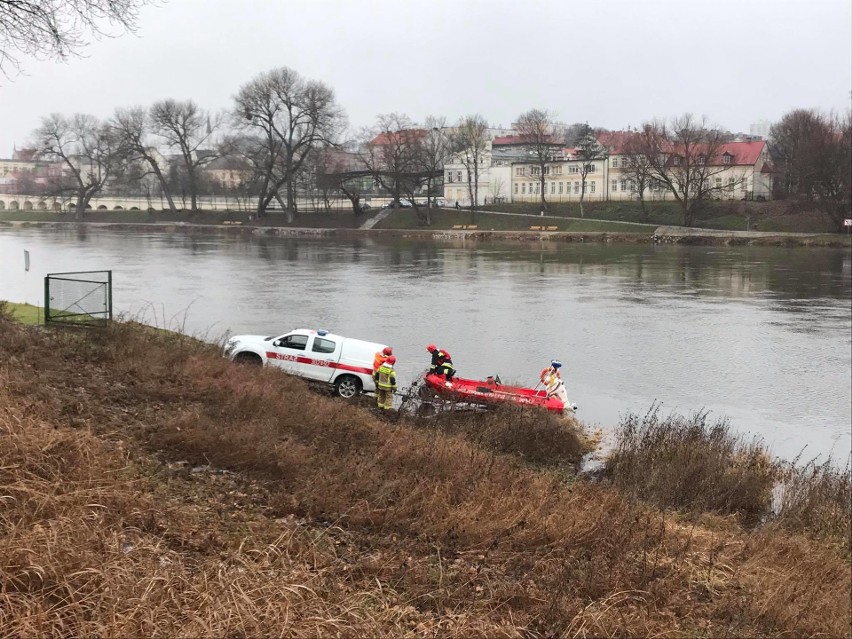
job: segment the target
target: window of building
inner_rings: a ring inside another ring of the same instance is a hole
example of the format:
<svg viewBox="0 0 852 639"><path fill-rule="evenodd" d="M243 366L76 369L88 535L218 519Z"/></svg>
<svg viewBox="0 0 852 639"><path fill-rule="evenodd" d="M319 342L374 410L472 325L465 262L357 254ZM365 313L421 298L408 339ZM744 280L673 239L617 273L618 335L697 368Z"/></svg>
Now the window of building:
<svg viewBox="0 0 852 639"><path fill-rule="evenodd" d="M579 173L579 167L575 166L570 166L569 169L569 173L573 173L574 174Z"/></svg>
<svg viewBox="0 0 852 639"><path fill-rule="evenodd" d="M563 182L559 182L559 194L563 194Z"/></svg>
<svg viewBox="0 0 852 639"><path fill-rule="evenodd" d="M628 182L630 192L635 192L636 188L634 180L630 179Z"/></svg>
<svg viewBox="0 0 852 639"><path fill-rule="evenodd" d="M705 163L705 157L702 153L702 155L699 155L697 159L697 164L702 165L706 164Z"/></svg>
<svg viewBox="0 0 852 639"><path fill-rule="evenodd" d="M617 192L618 190L618 181L616 180L612 180L611 187L612 192Z"/></svg>
<svg viewBox="0 0 852 639"><path fill-rule="evenodd" d="M520 176L524 176L526 172L526 168L524 167L516 167L515 175Z"/></svg>
<svg viewBox="0 0 852 639"><path fill-rule="evenodd" d="M589 191L594 194L596 186L596 181L591 181L589 184Z"/></svg>
<svg viewBox="0 0 852 639"><path fill-rule="evenodd" d="M744 191L744 192L748 190L748 179L747 177L743 177L741 185L741 190Z"/></svg>
<svg viewBox="0 0 852 639"><path fill-rule="evenodd" d="M728 182L728 188L731 192L732 191L734 190L736 181L734 177L729 177Z"/></svg>
<svg viewBox="0 0 852 639"><path fill-rule="evenodd" d="M588 164L585 166L585 170L587 174L596 172L596 166L593 164Z"/></svg>
<svg viewBox="0 0 852 639"><path fill-rule="evenodd" d="M621 182L621 189L622 191L626 191L627 189L627 181L626 179L622 179Z"/></svg>
<svg viewBox="0 0 852 639"><path fill-rule="evenodd" d="M723 163L727 165L732 163L732 156L730 153L726 152L723 156Z"/></svg>
<svg viewBox="0 0 852 639"><path fill-rule="evenodd" d="M555 194L555 190L556 184L555 182L551 182L550 185L550 192L551 194Z"/></svg>
<svg viewBox="0 0 852 639"><path fill-rule="evenodd" d="M681 157L679 156L674 156L673 161L673 165L676 166L680 166L681 164Z"/></svg>
<svg viewBox="0 0 852 639"><path fill-rule="evenodd" d="M526 183L522 183L521 185L522 189L522 194L526 194Z"/></svg>
<svg viewBox="0 0 852 639"><path fill-rule="evenodd" d="M453 175L452 171L448 171L447 176L447 182L452 183L453 179Z"/></svg>
<svg viewBox="0 0 852 639"><path fill-rule="evenodd" d="M514 186L514 194L516 194L517 195L519 191L519 187L518 183L515 183Z"/></svg>
<svg viewBox="0 0 852 639"><path fill-rule="evenodd" d="M574 184L574 193L577 194L579 193L580 189L580 183L579 181L575 181Z"/></svg>
<svg viewBox="0 0 852 639"><path fill-rule="evenodd" d="M618 168L618 158L612 158L612 167L614 168Z"/></svg>
<svg viewBox="0 0 852 639"><path fill-rule="evenodd" d="M536 182L538 183L535 183L535 193L538 194L539 194L540 190L540 183Z"/></svg>
<svg viewBox="0 0 852 639"><path fill-rule="evenodd" d="M555 175L561 175L562 173L562 166L560 165L552 167L552 174Z"/></svg>
<svg viewBox="0 0 852 639"><path fill-rule="evenodd" d="M722 178L716 178L715 181L715 188L717 189L721 189L722 185Z"/></svg>
<svg viewBox="0 0 852 639"><path fill-rule="evenodd" d="M462 173L461 171L457 171L456 174L456 181L458 182L462 182Z"/></svg>
<svg viewBox="0 0 852 639"><path fill-rule="evenodd" d="M540 168L536 166L532 167L531 166L530 174L533 175L539 175L540 173Z"/></svg>

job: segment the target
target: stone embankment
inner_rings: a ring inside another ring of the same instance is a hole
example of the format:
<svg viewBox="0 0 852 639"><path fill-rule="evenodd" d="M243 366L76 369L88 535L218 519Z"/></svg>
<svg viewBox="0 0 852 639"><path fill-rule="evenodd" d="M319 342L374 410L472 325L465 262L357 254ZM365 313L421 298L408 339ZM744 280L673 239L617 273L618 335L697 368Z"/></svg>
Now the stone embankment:
<svg viewBox="0 0 852 639"><path fill-rule="evenodd" d="M443 241L448 240L459 241L584 242L612 243L712 245L730 246L749 245L797 247L851 247L850 237L836 234L781 233L750 231L736 231L664 226L657 227L650 233L598 231L594 232L546 231L509 231L426 229L389 229L361 228L357 229L244 225L227 225L179 223L123 223L32 221L0 221L0 227L14 227L77 228L81 226L133 231L179 233L212 233L290 237L327 237L331 238L380 237Z"/></svg>

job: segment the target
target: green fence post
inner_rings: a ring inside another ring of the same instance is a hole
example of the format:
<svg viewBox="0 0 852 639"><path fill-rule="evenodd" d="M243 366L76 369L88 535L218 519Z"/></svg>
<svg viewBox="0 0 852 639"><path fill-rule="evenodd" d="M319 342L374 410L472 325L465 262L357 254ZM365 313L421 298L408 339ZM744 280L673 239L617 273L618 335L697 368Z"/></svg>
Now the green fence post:
<svg viewBox="0 0 852 639"><path fill-rule="evenodd" d="M108 275L108 320L112 320L113 315L112 300L112 270L107 271Z"/></svg>
<svg viewBox="0 0 852 639"><path fill-rule="evenodd" d="M49 277L45 275L44 282L44 296L45 318L45 325L50 321L50 313L49 290L50 290L49 283Z"/></svg>

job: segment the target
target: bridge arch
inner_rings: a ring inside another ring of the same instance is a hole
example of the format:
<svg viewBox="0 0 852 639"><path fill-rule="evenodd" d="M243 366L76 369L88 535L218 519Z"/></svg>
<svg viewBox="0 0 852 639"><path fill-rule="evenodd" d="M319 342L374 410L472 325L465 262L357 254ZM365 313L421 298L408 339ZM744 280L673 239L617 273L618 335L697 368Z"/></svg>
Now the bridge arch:
<svg viewBox="0 0 852 639"><path fill-rule="evenodd" d="M33 205L31 201L29 200L25 200L23 204L23 210L28 211L32 211L33 209Z"/></svg>
<svg viewBox="0 0 852 639"><path fill-rule="evenodd" d="M1 200L0 200L0 210L5 210L6 206L5 201Z"/></svg>
<svg viewBox="0 0 852 639"><path fill-rule="evenodd" d="M102 204L97 207L97 210L107 210L107 206Z"/></svg>
<svg viewBox="0 0 852 639"><path fill-rule="evenodd" d="M66 210L70 211L74 211L76 207L76 206L73 202L69 202L66 206Z"/></svg>
<svg viewBox="0 0 852 639"><path fill-rule="evenodd" d="M46 202L42 200L37 203L37 209L41 211L44 211L48 210L48 206Z"/></svg>
<svg viewBox="0 0 852 639"><path fill-rule="evenodd" d="M9 204L9 209L12 210L19 210L20 206L19 207L19 202L16 200L12 200Z"/></svg>
<svg viewBox="0 0 852 639"><path fill-rule="evenodd" d="M118 205L114 207L113 210L120 211L120 210L124 210L122 206Z"/></svg>

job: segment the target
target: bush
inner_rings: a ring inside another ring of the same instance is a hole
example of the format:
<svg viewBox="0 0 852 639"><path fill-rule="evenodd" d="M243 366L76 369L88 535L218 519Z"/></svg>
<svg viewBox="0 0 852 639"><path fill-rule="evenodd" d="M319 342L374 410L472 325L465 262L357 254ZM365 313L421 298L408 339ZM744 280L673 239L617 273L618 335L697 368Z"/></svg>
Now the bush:
<svg viewBox="0 0 852 639"><path fill-rule="evenodd" d="M487 412L455 412L443 413L432 419L418 421L418 425L453 434L463 434L466 439L495 452L514 454L531 463L545 466L570 467L577 471L584 455L590 452L595 446L583 435L581 426L575 421L540 409L523 408L506 405Z"/></svg>
<svg viewBox="0 0 852 639"><path fill-rule="evenodd" d="M755 523L770 513L772 490L777 473L760 442L744 443L741 437L731 433L726 419L709 423L706 412L696 413L688 418L681 415L660 416L658 406L654 406L644 417L629 413L619 426L614 449L604 465L604 475L626 494L654 503L661 507L739 515L747 523Z"/></svg>
<svg viewBox="0 0 852 639"><path fill-rule="evenodd" d="M782 478L776 493L776 502L772 523L789 531L803 533L815 538L839 542L848 554L852 552L852 475L849 462L843 470L838 469L830 459L821 464L810 462L803 467L799 467L792 463L783 469Z"/></svg>

